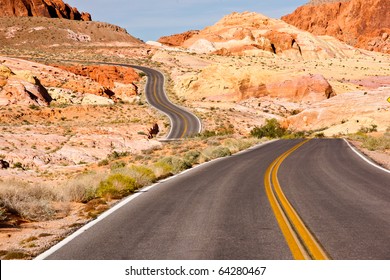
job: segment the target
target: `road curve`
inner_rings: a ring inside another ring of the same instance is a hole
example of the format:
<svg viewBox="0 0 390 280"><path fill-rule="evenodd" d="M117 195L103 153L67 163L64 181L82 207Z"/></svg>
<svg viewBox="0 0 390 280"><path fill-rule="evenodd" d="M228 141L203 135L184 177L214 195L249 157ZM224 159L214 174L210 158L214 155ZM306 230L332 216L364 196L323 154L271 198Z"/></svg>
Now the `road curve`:
<svg viewBox="0 0 390 280"><path fill-rule="evenodd" d="M233 156L208 163L148 189L137 197L85 231L81 230L78 235L56 250L46 254L41 258L50 259L80 260L107 259L112 260L131 259L294 259L293 254L276 218L267 195L264 180L275 159L299 144L303 140L280 140ZM342 140L332 139L328 140L312 140L299 147L285 158L278 167L277 177L285 195L314 237L332 259L390 259L390 191L389 187L390 175L369 165L360 158Z"/></svg>
<svg viewBox="0 0 390 280"><path fill-rule="evenodd" d="M171 124L171 128L166 138L168 140L178 139L192 136L201 132L201 122L199 118L187 110L172 103L167 96L164 89L164 83L165 79L163 74L159 71L148 67L134 65L122 64L106 63L108 64L134 68L142 71L147 75L148 79L145 89L146 98L149 104L169 117Z"/></svg>

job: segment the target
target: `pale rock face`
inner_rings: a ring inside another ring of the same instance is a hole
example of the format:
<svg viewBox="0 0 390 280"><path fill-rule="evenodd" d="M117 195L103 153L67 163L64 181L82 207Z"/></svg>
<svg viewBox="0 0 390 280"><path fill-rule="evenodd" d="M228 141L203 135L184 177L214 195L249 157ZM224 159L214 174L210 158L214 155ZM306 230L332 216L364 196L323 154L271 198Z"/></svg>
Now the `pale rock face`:
<svg viewBox="0 0 390 280"><path fill-rule="evenodd" d="M223 101L238 101L251 98L268 97L278 98L294 102L301 102L318 101L330 98L335 95L331 86L325 78L321 75L296 75L281 73L275 73L264 71L260 66L251 66L243 67L238 69L227 65L211 65L202 70L200 74L193 76L184 76L179 83L177 91L182 93L185 98L192 99L225 100Z"/></svg>
<svg viewBox="0 0 390 280"><path fill-rule="evenodd" d="M208 27L201 31L192 34L189 37L188 32L165 37L159 39L160 43L187 48L191 51L199 53L215 53L221 55L254 55L263 56L276 55L281 57L306 60L322 58L340 58L349 57L353 48L341 42L336 43L315 36L309 33L296 28L280 20L269 18L260 14L246 12L242 13L234 13L227 16L222 19L213 26Z"/></svg>
<svg viewBox="0 0 390 280"><path fill-rule="evenodd" d="M297 115L286 118L285 126L293 130L314 130L327 128L324 132L326 136L331 136L340 134L356 133L361 127L369 127L374 124L378 126L378 131L385 131L390 124L390 109L386 100L389 97L390 87L382 87L374 90L355 92L351 92L338 95L329 100L325 100L314 104Z"/></svg>
<svg viewBox="0 0 390 280"><path fill-rule="evenodd" d="M203 39L199 39L190 46L189 49L190 51L198 53L209 53L213 52L217 50L214 44L211 42L207 40Z"/></svg>
<svg viewBox="0 0 390 280"><path fill-rule="evenodd" d="M108 98L91 94L85 94L85 95L81 103L83 105L110 105L114 104L114 101Z"/></svg>

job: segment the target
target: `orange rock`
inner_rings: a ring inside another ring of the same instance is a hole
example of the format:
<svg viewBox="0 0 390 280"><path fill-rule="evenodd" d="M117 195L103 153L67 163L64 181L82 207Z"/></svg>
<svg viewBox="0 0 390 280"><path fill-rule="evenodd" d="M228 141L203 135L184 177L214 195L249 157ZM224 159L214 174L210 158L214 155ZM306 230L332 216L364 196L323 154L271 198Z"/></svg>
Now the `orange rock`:
<svg viewBox="0 0 390 280"><path fill-rule="evenodd" d="M139 76L135 70L131 68L126 67L99 65L83 66L80 65L76 66L55 66L58 68L74 73L74 74L88 77L111 90L115 89L115 83L128 84L132 84L139 80Z"/></svg>
<svg viewBox="0 0 390 280"><path fill-rule="evenodd" d="M0 7L1 5L0 14L1 17L16 17L31 16L38 17L59 18L63 18L72 20L91 21L91 15L87 13L81 13L75 8L67 4L60 0L0 0Z"/></svg>
<svg viewBox="0 0 390 280"><path fill-rule="evenodd" d="M161 37L161 38L157 41L165 45L172 46L181 46L184 42L185 41L189 39L193 36L199 33L199 31L197 30L192 30L180 34L176 34L174 35Z"/></svg>
<svg viewBox="0 0 390 280"><path fill-rule="evenodd" d="M352 0L347 2L323 1L319 2L332 2L315 5L305 5L300 7L291 14L282 17L282 20L299 28L310 32L317 35L328 35L333 36L353 46L373 51L378 51L386 53L390 53L390 39L388 34L390 34L390 1L386 0Z"/></svg>

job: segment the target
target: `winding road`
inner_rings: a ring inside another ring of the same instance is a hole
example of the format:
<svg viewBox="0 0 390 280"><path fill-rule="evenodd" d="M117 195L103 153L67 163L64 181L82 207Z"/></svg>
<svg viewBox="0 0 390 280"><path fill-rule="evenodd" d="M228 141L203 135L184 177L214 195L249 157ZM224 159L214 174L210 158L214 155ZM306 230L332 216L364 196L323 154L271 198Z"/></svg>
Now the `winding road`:
<svg viewBox="0 0 390 280"><path fill-rule="evenodd" d="M233 260L254 259L390 259L390 173L375 167L362 160L343 139L314 139L309 141L297 140L282 140L271 142L232 156L207 163L175 177L145 189L124 201L108 214L93 222L42 255L38 259L88 260L101 259L117 260L124 259L229 259Z"/></svg>
<svg viewBox="0 0 390 280"><path fill-rule="evenodd" d="M165 77L160 71L150 68L142 66L123 64L104 63L107 64L134 68L143 72L147 75L148 79L145 89L146 98L149 104L158 110L167 115L171 123L171 128L166 138L168 140L172 140L184 138L192 136L201 132L201 121L197 116L187 110L172 103L167 96L164 89Z"/></svg>

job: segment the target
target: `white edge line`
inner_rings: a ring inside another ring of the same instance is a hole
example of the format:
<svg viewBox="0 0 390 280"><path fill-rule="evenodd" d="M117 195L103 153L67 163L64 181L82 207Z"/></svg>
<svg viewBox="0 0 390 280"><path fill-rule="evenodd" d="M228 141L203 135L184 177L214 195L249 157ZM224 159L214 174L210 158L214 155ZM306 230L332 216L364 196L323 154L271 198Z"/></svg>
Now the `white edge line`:
<svg viewBox="0 0 390 280"><path fill-rule="evenodd" d="M221 157L198 165L189 169L183 171L177 174L166 179L161 180L158 182L150 186L147 186L141 189L136 193L126 198L99 216L95 220L91 221L73 233L69 236L46 251L34 258L34 260L43 260L48 257L80 235L85 232L104 219L130 202L149 190L157 186L162 183L175 179L177 177L193 171L199 168L212 163L223 160L230 157ZM235 154L233 156L245 153L277 141L278 140L272 140L253 146L248 149Z"/></svg>
<svg viewBox="0 0 390 280"><path fill-rule="evenodd" d="M342 139L346 142L353 152L354 152L362 159L369 164L387 173L390 173L390 170L389 170L378 165L374 163L368 159L354 148L349 142L349 141L344 138Z"/></svg>

